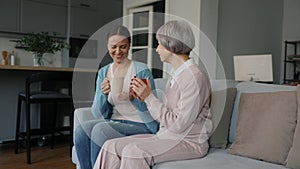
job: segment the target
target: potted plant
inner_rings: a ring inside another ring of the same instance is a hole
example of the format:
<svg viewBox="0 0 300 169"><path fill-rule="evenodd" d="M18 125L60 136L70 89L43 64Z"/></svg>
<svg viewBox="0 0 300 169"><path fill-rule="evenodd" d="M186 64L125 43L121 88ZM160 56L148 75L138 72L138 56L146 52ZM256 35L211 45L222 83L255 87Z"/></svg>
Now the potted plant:
<svg viewBox="0 0 300 169"><path fill-rule="evenodd" d="M36 67L36 64L43 67L45 59L44 60L43 56L45 53L55 54L54 53L61 50L65 48L69 48L69 45L63 41L63 40L56 37L56 33L53 33L53 36L49 36L49 32L43 32L39 33L30 33L24 36L20 39L15 42L17 42L17 46L23 48L27 51L33 52L35 61L34 64Z"/></svg>

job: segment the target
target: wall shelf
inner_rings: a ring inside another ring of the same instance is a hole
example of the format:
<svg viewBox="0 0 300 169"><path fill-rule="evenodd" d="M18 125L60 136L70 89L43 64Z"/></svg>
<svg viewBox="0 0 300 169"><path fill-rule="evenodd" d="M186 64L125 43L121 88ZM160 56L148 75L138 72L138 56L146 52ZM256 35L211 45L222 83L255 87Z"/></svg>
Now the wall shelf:
<svg viewBox="0 0 300 169"><path fill-rule="evenodd" d="M283 82L284 84L291 83L299 83L300 81L300 55L297 50L300 46L300 41L284 41L285 45L285 50L284 57L285 55L284 62L284 75ZM292 71L292 75L288 76L291 71Z"/></svg>

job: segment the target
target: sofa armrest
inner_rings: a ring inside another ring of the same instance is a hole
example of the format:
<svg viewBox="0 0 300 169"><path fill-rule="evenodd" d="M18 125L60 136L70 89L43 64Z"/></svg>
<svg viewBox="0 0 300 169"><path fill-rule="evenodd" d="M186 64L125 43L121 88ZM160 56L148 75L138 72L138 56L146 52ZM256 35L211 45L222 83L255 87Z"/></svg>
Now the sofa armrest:
<svg viewBox="0 0 300 169"><path fill-rule="evenodd" d="M92 115L91 108L92 107L84 107L86 108L81 108L75 109L74 114L74 121L73 121L74 123L73 132L75 136L75 130L79 125L85 121L91 120L96 118ZM74 138L76 137L73 137L73 141L74 143Z"/></svg>

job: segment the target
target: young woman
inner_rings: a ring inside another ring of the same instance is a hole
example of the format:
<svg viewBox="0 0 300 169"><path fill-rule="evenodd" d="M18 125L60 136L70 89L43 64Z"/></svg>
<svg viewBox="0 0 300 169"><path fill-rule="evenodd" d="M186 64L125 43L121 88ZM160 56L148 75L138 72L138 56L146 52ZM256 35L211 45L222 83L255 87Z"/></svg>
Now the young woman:
<svg viewBox="0 0 300 169"><path fill-rule="evenodd" d="M107 65L99 70L96 85L96 91L92 108L92 114L99 120L91 120L83 123L76 129L75 146L81 169L91 169L93 166L103 144L106 140L130 135L146 133L156 133L159 124L152 118L147 109L146 104L132 97L131 93L129 91L131 80L133 77L146 78L150 79L150 83L154 86L154 82L151 73L146 64L134 61L128 59L128 55L131 41L130 34L127 28L122 26L111 29L108 35L107 42L109 53L113 60L113 63ZM111 90L110 79L114 77L123 77L124 80L122 92L118 93L112 93Z"/></svg>
<svg viewBox="0 0 300 169"><path fill-rule="evenodd" d="M156 50L160 56L161 60L171 64L174 69L171 79L167 82L164 100L162 104L152 93L151 83L149 78L145 84L140 78L134 78L131 87L134 96L145 102L152 116L160 122L160 128L157 134L143 134L109 140L103 145L96 162L94 169L150 169L150 167L157 163L174 160L182 160L202 157L207 154L209 148L208 141L212 128L210 109L210 98L211 92L209 79L205 73L201 71L199 67L191 62L189 55L195 44L194 36L191 29L188 24L182 21L170 21L163 25L158 31L156 36L159 44Z"/></svg>

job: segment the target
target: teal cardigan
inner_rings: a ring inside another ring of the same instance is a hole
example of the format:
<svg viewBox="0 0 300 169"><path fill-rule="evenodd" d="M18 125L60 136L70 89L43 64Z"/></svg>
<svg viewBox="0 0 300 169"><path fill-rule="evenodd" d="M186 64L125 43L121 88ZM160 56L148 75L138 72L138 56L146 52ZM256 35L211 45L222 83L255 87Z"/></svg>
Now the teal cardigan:
<svg viewBox="0 0 300 169"><path fill-rule="evenodd" d="M96 84L96 91L92 107L92 113L94 117L99 118L110 119L113 113L113 106L107 101L108 95L104 94L101 89L100 87L102 82L106 76L108 69L111 64L108 64L99 70L98 73ZM157 132L159 125L159 123L153 119L153 118L149 112L145 103L135 98L132 102L132 103L138 110L139 115L142 120L145 124L151 133L155 134ZM134 65L133 64L135 72L135 73L138 78L150 78L150 80L153 92L156 96L154 80L152 75L146 64L140 62L134 61L132 61Z"/></svg>

